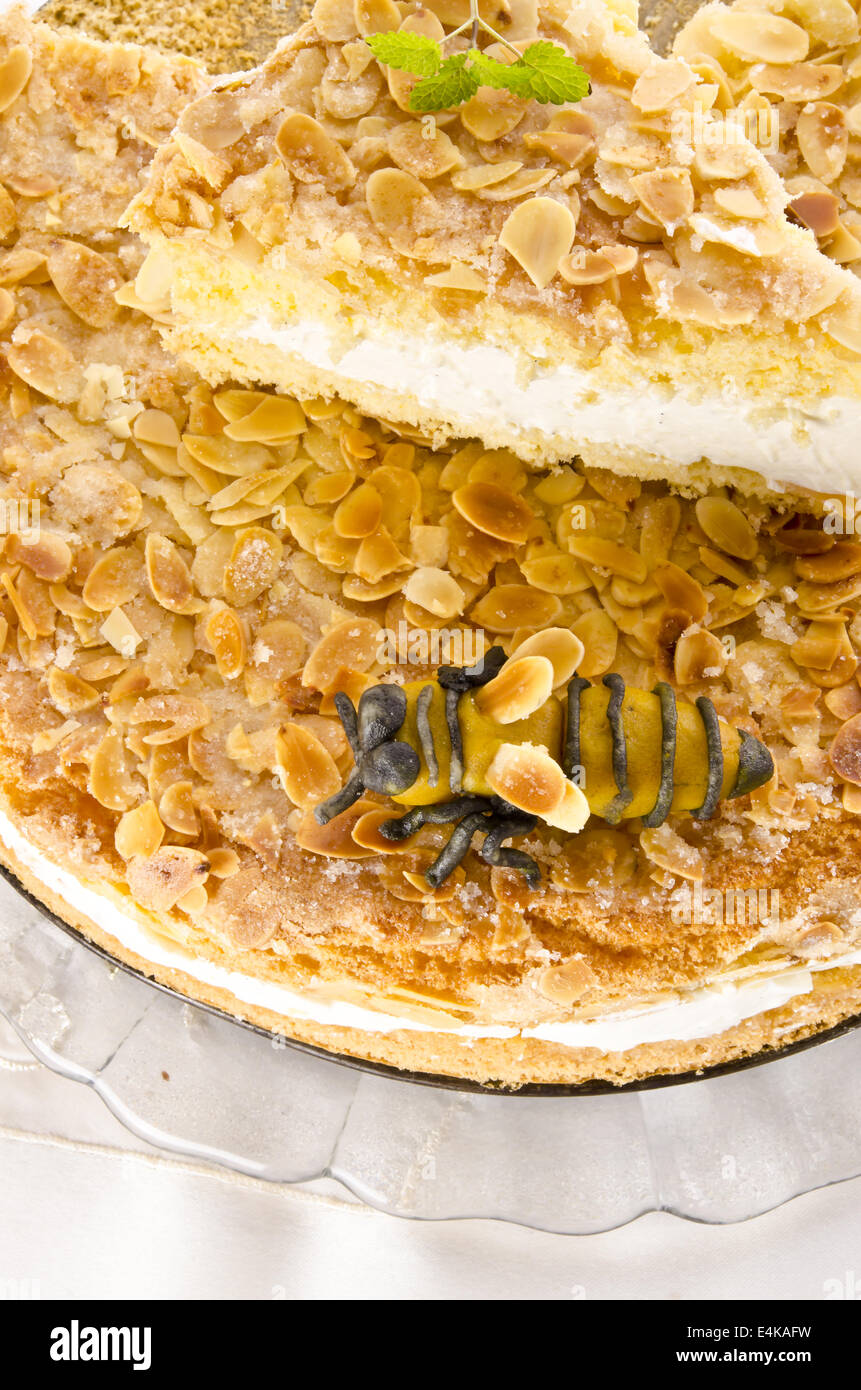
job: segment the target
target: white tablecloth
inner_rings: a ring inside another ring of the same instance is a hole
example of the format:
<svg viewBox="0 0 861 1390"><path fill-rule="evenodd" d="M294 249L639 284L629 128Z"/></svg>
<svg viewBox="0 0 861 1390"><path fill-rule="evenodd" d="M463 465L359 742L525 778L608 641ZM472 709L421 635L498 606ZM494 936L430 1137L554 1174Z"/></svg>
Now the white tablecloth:
<svg viewBox="0 0 861 1390"><path fill-rule="evenodd" d="M157 1152L127 1132L87 1087L55 1076L31 1060L11 1029L0 1022L0 1296L264 1299L533 1299L823 1298L861 1287L861 1179L808 1196L742 1226L704 1227L656 1213L603 1236L569 1237L548 1235L488 1221L411 1223L366 1209L332 1184L300 1188L276 1187Z"/></svg>

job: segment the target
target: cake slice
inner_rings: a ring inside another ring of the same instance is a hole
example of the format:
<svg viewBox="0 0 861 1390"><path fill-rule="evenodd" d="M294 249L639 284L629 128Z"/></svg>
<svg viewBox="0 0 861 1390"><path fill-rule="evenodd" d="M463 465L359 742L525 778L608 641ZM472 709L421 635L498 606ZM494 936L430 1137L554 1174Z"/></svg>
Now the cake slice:
<svg viewBox="0 0 861 1390"><path fill-rule="evenodd" d="M0 18L0 182L7 192L0 194L0 227L5 244L16 230L97 238L103 233L115 238L121 212L140 187L143 173L159 144L169 135L183 106L203 92L209 83L200 62L177 55L169 58L138 45L101 43L30 20L20 6Z"/></svg>
<svg viewBox="0 0 861 1390"><path fill-rule="evenodd" d="M678 35L673 49L707 81L719 85L721 105L738 112L750 137L758 143L787 186L790 214L814 232L823 251L835 262L861 275L861 133L859 21L855 8L845 0L819 5L790 0L764 5L755 0L738 0L731 6L712 2L699 10Z"/></svg>
<svg viewBox="0 0 861 1390"><path fill-rule="evenodd" d="M506 0L493 11L497 31L520 50L539 37L565 47L589 73L593 90L580 104L555 107L485 87L463 105L427 116L409 109L416 78L377 63L363 37L392 27L442 40L467 13L458 0L433 0L428 8L347 0L318 0L312 19L257 71L231 80L187 109L130 212L130 222L150 244L176 319L170 342L212 381L233 377L311 396L344 395L366 412L411 423L439 443L450 435L475 436L543 465L578 454L590 463L700 488L722 479L840 490L860 482L856 437L861 411L861 287L849 272L819 252L813 234L785 217L786 190L764 156L723 118L720 87L679 59L658 59L637 29L632 7L589 0ZM457 53L465 35L444 49Z"/></svg>

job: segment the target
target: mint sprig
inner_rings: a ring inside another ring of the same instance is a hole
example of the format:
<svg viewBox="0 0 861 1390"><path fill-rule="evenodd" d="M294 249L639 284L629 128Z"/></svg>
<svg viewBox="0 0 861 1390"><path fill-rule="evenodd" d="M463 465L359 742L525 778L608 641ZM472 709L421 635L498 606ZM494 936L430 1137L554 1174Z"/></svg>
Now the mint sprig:
<svg viewBox="0 0 861 1390"><path fill-rule="evenodd" d="M443 57L441 44L425 35L403 31L371 35L366 41L377 59L388 66L421 78L410 94L410 110L425 113L449 109L469 100L481 86L508 91L520 99L557 104L579 101L590 92L589 76L561 46L546 40L535 41L521 54L481 21L480 25L518 56L513 63L503 63L473 46L466 52Z"/></svg>

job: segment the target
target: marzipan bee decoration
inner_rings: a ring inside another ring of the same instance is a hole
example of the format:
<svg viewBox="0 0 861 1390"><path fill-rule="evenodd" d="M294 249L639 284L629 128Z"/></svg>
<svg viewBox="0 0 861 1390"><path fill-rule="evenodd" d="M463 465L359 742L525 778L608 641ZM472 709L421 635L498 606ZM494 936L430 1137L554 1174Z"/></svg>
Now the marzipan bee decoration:
<svg viewBox="0 0 861 1390"><path fill-rule="evenodd" d="M426 824L456 824L450 839L424 876L432 890L439 887L466 855L477 832L485 836L478 853L486 863L520 869L531 887L540 881L540 868L531 856L502 842L530 833L538 822L576 834L592 814L610 824L639 816L643 827L660 827L670 813L688 812L699 821L711 818L720 800L742 796L765 784L773 774L773 759L763 743L719 718L710 699L679 700L668 683L658 683L652 692L627 688L620 674L607 674L600 685L560 670L545 655L515 653L511 659L497 645L472 667L441 666L435 678L405 684L378 684L362 694L357 709L343 692L334 701L355 758L355 769L342 789L315 809L316 820L323 825L349 808L366 790L388 796L410 809L382 824L379 832L391 842L405 841ZM540 653L540 639L526 644Z"/></svg>

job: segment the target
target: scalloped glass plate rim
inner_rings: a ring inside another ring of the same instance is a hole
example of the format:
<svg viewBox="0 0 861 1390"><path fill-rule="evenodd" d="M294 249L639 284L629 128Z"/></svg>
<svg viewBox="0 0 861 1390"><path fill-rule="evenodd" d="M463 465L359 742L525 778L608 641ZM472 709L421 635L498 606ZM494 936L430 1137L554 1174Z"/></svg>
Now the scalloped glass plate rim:
<svg viewBox="0 0 861 1390"><path fill-rule="evenodd" d="M183 1004L229 1022L272 1042L368 1074L443 1090L511 1098L569 1098L614 1095L668 1088L717 1078L764 1066L843 1036L861 1026L861 1013L853 1015L830 1028L778 1048L767 1049L751 1056L697 1070L680 1073L658 1075L620 1085L605 1081L593 1081L575 1084L534 1083L515 1088L477 1082L452 1076L403 1070L370 1060L328 1050L268 1029L213 1005L176 990L116 957L50 909L25 887L9 868L0 863L0 876L45 919L100 958L123 972Z"/></svg>

